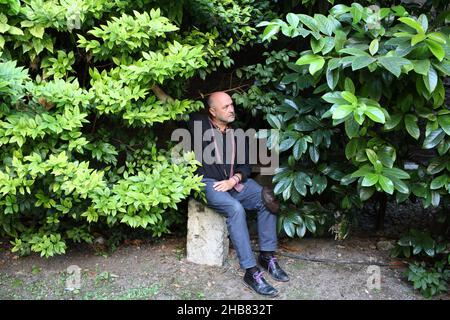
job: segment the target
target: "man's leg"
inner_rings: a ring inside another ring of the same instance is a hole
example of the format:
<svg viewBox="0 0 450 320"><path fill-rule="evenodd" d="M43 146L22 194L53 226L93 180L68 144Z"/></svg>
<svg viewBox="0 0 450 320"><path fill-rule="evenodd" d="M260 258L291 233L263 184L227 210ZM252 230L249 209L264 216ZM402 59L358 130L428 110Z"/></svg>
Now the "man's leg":
<svg viewBox="0 0 450 320"><path fill-rule="evenodd" d="M243 280L244 284L256 291L257 293L268 296L274 296L278 294L278 291L265 281L262 274L256 266L256 261L251 247L246 218L245 209L239 201L231 196L230 192L222 192L214 190L213 185L216 180L207 178L203 178L203 182L206 184L205 189L206 197L209 207L226 216L228 229L233 245L238 255L240 266L246 270Z"/></svg>
<svg viewBox="0 0 450 320"><path fill-rule="evenodd" d="M208 206L225 216L230 237L238 256L241 267L245 269L256 266L256 261L251 246L246 220L246 214L244 208L239 201L231 196L229 192L223 192L214 190L213 185L217 180L204 177L202 181L206 184L205 190Z"/></svg>
<svg viewBox="0 0 450 320"><path fill-rule="evenodd" d="M230 194L242 204L245 209L250 210L257 210L257 221L258 229L259 247L260 251L274 252L277 248L277 242L276 225L277 219L276 215L270 213L264 204L261 193L262 187L255 181L249 178L244 184L244 188L241 192L231 191Z"/></svg>
<svg viewBox="0 0 450 320"><path fill-rule="evenodd" d="M244 189L240 192L233 191L229 193L241 202L245 209L254 210L258 210L258 230L260 254L258 260L261 266L268 270L269 273L275 280L284 282L289 281L289 277L279 265L274 255L277 245L276 225L277 217L273 214L271 214L265 206L261 195L262 187L257 182L252 179L248 179L244 184Z"/></svg>

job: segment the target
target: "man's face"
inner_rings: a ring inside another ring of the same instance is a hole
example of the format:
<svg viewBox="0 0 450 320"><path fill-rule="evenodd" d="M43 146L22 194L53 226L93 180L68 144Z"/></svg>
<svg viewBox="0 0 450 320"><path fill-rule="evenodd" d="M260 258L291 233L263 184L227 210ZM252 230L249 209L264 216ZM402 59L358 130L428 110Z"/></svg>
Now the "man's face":
<svg viewBox="0 0 450 320"><path fill-rule="evenodd" d="M217 96L214 100L212 105L213 105L210 109L212 116L216 119L224 123L232 123L235 119L235 115L233 103L231 97L224 93Z"/></svg>

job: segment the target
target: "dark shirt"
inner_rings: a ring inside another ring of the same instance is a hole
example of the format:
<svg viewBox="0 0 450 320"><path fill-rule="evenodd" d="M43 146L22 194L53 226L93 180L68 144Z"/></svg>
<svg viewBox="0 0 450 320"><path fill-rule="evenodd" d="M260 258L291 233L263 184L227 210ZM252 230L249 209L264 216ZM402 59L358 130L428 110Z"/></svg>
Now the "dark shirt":
<svg viewBox="0 0 450 320"><path fill-rule="evenodd" d="M195 153L196 157L203 165L197 169L197 173L205 177L215 179L219 181L228 179L230 178L231 164L231 158L230 151L227 156L227 149L232 151L232 141L230 132L222 133L219 129L214 129L214 136L218 147L222 146L223 151L219 154L223 163L216 163L219 161L210 164L206 163L202 156L205 148L209 148L207 152L212 149L211 155L215 156L217 151L214 146L216 146L211 138L206 141L203 141L203 136L207 130L210 130L212 125L210 122L208 115L197 113L192 113L189 118L188 127L191 134L191 148ZM234 137L236 149L233 168L234 168L234 173L240 173L242 176L242 182L245 182L251 173L251 168L249 164L249 151L248 140L246 137L244 149L236 144L239 142L235 135ZM201 124L201 136L196 136L200 132L195 132L194 127L194 121L199 121ZM194 144L202 140L201 149L202 154L199 154L200 148L195 151ZM244 159L243 163L237 163L237 159ZM238 154L245 150L245 155L240 155ZM233 129L238 129L233 125L229 125Z"/></svg>

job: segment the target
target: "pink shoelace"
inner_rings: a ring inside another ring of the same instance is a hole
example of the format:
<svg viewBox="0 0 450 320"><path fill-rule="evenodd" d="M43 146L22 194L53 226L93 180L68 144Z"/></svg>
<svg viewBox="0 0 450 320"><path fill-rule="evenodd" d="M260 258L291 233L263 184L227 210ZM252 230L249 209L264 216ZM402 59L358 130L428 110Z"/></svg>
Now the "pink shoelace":
<svg viewBox="0 0 450 320"><path fill-rule="evenodd" d="M275 257L271 257L268 265L268 269L272 268L273 270L276 266L275 264L277 260Z"/></svg>
<svg viewBox="0 0 450 320"><path fill-rule="evenodd" d="M261 283L262 281L263 271L258 271L260 272L256 272L253 274L253 278L258 282L256 283Z"/></svg>

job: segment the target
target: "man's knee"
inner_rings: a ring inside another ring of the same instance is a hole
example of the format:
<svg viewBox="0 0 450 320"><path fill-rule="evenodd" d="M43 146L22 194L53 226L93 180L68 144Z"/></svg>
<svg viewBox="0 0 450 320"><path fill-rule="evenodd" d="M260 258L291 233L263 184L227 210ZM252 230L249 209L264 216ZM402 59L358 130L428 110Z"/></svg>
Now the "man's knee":
<svg viewBox="0 0 450 320"><path fill-rule="evenodd" d="M229 217L232 218L240 218L244 217L245 219L245 210L241 203L238 201L233 201L229 208L230 212L228 214Z"/></svg>

